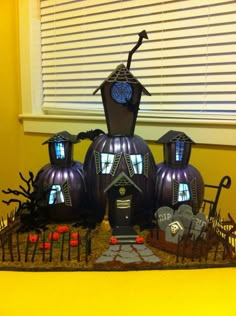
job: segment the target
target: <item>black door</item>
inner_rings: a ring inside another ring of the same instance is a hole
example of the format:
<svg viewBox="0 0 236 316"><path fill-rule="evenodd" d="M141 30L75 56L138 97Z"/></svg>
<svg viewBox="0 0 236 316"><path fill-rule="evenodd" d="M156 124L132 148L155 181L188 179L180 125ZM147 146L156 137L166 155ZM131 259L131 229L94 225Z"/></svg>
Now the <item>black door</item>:
<svg viewBox="0 0 236 316"><path fill-rule="evenodd" d="M129 226L131 222L131 203L132 195L127 195L129 196L120 197L115 200L114 215L114 226Z"/></svg>

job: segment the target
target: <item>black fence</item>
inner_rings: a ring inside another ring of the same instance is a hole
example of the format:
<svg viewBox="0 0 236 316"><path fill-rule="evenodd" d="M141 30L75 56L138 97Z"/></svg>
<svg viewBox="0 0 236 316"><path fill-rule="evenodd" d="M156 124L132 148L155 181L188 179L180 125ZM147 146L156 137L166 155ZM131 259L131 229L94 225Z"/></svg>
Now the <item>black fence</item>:
<svg viewBox="0 0 236 316"><path fill-rule="evenodd" d="M87 263L92 251L92 243L91 230L87 229L82 234L80 230L68 230L60 232L47 230L39 233L33 232L27 233L23 233L15 231L18 227L18 223L13 221L10 225L4 226L0 232L0 262L28 262L37 263L72 261L80 262L83 261Z"/></svg>

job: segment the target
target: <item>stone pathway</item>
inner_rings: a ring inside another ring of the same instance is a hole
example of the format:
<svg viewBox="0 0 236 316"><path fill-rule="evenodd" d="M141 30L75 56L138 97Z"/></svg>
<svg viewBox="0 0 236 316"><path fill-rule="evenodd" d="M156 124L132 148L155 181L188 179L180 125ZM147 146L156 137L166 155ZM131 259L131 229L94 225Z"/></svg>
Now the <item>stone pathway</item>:
<svg viewBox="0 0 236 316"><path fill-rule="evenodd" d="M116 245L110 245L108 249L95 261L95 264L105 264L112 263L132 264L130 263L138 264L142 263L151 264L159 263L160 262L160 258L153 253L151 249L149 249L146 245L142 244L120 244Z"/></svg>

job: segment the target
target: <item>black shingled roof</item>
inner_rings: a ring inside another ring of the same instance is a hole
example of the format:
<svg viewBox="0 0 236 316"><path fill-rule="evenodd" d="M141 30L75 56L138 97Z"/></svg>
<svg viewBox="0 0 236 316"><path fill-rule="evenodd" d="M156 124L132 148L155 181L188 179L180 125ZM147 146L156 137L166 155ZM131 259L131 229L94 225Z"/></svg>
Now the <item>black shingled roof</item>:
<svg viewBox="0 0 236 316"><path fill-rule="evenodd" d="M124 64L121 64L117 66L117 67L110 75L107 79L103 81L103 83L92 93L95 94L96 94L99 89L101 89L106 82L126 82L135 84L138 83L141 85L143 92L146 95L151 95L144 87L132 74Z"/></svg>
<svg viewBox="0 0 236 316"><path fill-rule="evenodd" d="M57 142L65 142L67 141L75 144L76 143L80 142L80 140L76 138L78 137L75 135L73 135L66 131L61 131L63 132L60 132L54 135L42 144L44 144L54 142L54 143Z"/></svg>
<svg viewBox="0 0 236 316"><path fill-rule="evenodd" d="M156 143L160 143L162 144L169 143L173 143L179 141L181 141L187 143L194 143L194 141L183 132L179 131L171 130L169 131L156 141Z"/></svg>

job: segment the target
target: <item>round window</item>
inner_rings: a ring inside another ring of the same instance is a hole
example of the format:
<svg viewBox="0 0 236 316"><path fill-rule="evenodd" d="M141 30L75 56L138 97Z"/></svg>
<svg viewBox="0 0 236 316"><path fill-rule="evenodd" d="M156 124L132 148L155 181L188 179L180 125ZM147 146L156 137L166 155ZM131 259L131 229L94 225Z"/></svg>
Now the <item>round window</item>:
<svg viewBox="0 0 236 316"><path fill-rule="evenodd" d="M111 96L114 101L121 104L124 104L130 101L132 97L133 93L132 85L127 82L116 82L112 85L111 90Z"/></svg>

